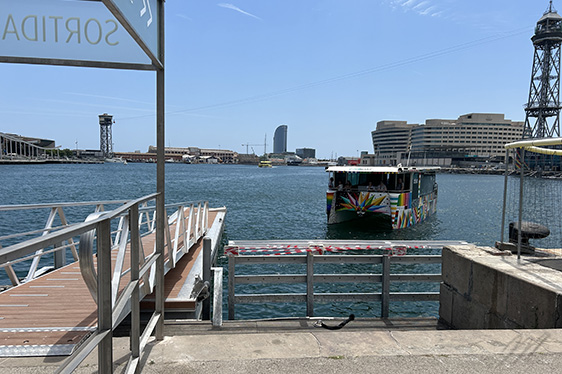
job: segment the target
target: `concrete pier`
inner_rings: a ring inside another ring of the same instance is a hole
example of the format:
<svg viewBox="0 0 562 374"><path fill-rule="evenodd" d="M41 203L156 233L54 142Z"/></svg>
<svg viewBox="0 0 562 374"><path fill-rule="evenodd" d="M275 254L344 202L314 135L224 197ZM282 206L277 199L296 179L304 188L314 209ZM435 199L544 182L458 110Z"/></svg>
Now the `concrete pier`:
<svg viewBox="0 0 562 374"><path fill-rule="evenodd" d="M225 322L222 329L215 329L207 322L167 323L164 341L158 342L152 341L147 348L150 355L143 362L143 373L277 373L452 373L472 373L476 372L501 373L558 372L562 364L562 331L557 329L543 330L439 330L436 319L391 320L356 320L340 330L333 331L314 327L314 320ZM4 374L53 372L60 363L57 357L43 358L10 358L0 361L0 371ZM114 372L121 372L126 362L129 342L127 338L115 338L114 357L118 363ZM98 367L95 352L77 369L75 373L95 373ZM327 324L336 324L341 321L323 321Z"/></svg>

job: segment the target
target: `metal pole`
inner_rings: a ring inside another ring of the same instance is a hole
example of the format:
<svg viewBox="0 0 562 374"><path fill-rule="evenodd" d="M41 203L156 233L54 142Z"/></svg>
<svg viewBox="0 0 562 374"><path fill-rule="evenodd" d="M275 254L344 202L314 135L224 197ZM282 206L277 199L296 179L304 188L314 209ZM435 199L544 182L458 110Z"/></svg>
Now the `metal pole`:
<svg viewBox="0 0 562 374"><path fill-rule="evenodd" d="M99 223L97 229L97 267L98 279L97 283L98 291L97 297L98 301L98 333L109 332L101 341L98 346L98 371L100 374L113 373L113 363L112 338L112 308L111 285L111 278L112 274L111 267L111 231L110 220L108 219Z"/></svg>
<svg viewBox="0 0 562 374"><path fill-rule="evenodd" d="M307 291L306 295L307 307L307 317L314 317L314 282L313 284L314 278L314 257L311 252L307 252L307 261L306 263L307 275L306 279L307 283Z"/></svg>
<svg viewBox="0 0 562 374"><path fill-rule="evenodd" d="M235 320L235 266L236 256L229 256L228 259L228 320Z"/></svg>
<svg viewBox="0 0 562 374"><path fill-rule="evenodd" d="M204 237L203 242L203 281L211 283L211 259L212 243L211 238ZM211 302L211 298L207 297L203 302L202 313L202 320L210 320L211 315L210 314Z"/></svg>
<svg viewBox="0 0 562 374"><path fill-rule="evenodd" d="M519 261L521 254L522 236L521 231L522 233L522 220L523 200L523 196L524 174L524 161L525 149L521 147L520 158L521 156L520 169L520 186L519 199L518 232L517 254L517 258Z"/></svg>
<svg viewBox="0 0 562 374"><path fill-rule="evenodd" d="M159 12L159 55L162 67L157 70L157 96L156 100L157 114L157 192L159 193L156 199L156 215L157 219L156 226L156 253L159 254L156 264L155 307L155 312L160 315L156 328L155 334L157 340L163 340L164 316L164 263L165 221L167 217L165 206L165 106L164 93L165 95L164 56L164 0L158 2Z"/></svg>
<svg viewBox="0 0 562 374"><path fill-rule="evenodd" d="M139 220L139 211L138 206L136 203L129 211L130 247L130 259L131 263L130 268L131 283L135 283L133 292L131 296L131 326L130 339L132 360L140 359L140 337L141 333L140 328L140 311L139 288L140 245ZM137 368L141 368L138 364ZM140 369L137 370L138 373Z"/></svg>
<svg viewBox="0 0 562 374"><path fill-rule="evenodd" d="M213 308L212 325L216 327L221 327L223 323L222 312L223 277L223 267L215 267L211 269L214 271L213 301Z"/></svg>
<svg viewBox="0 0 562 374"><path fill-rule="evenodd" d="M382 259L382 281L381 304L381 318L388 318L389 314L390 284L390 258L388 252L384 252Z"/></svg>
<svg viewBox="0 0 562 374"><path fill-rule="evenodd" d="M57 269L65 266L66 264L66 250L65 248L58 251L54 252L54 268ZM59 244L55 244L54 247L58 247L64 245L64 243Z"/></svg>
<svg viewBox="0 0 562 374"><path fill-rule="evenodd" d="M504 190L503 195L502 221L501 222L501 242L503 245L504 241L505 222L506 206L507 189L508 183L508 165L510 149L506 149L505 162Z"/></svg>

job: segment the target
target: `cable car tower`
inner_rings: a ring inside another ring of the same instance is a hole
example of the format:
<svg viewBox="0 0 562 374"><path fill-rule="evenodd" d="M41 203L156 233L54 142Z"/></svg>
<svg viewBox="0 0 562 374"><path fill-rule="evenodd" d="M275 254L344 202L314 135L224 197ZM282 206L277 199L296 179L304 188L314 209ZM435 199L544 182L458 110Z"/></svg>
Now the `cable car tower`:
<svg viewBox="0 0 562 374"><path fill-rule="evenodd" d="M525 126L523 133L523 139L530 138L539 138L560 137L560 70L562 35L562 18L553 7L552 0L550 1L549 7L537 23L534 35L531 39L534 45L534 55L528 103L525 108L526 113Z"/></svg>
<svg viewBox="0 0 562 374"><path fill-rule="evenodd" d="M99 115L100 133L100 149L102 153L105 158L112 158L113 156L112 128L113 120L113 116L106 113Z"/></svg>

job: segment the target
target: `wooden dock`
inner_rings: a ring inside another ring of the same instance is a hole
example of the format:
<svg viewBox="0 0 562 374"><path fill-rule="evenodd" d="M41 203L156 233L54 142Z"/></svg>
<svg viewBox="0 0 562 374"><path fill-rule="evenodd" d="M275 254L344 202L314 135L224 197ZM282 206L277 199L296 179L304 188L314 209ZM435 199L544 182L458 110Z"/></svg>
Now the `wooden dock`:
<svg viewBox="0 0 562 374"><path fill-rule="evenodd" d="M97 307L81 275L79 263L75 262L48 273L38 278L0 293L0 357L69 355L97 328ZM195 300L190 299L185 290L194 285L189 280L194 277L193 272L201 272L196 265L202 251L203 241L201 238L177 263L166 275L165 282L166 308L195 309ZM213 232L215 244L220 240L223 228L226 209L210 209L209 214L209 232ZM156 235L152 234L142 238L143 248L153 248ZM128 277L124 274L120 284L128 283ZM150 294L145 303L145 307L150 307ZM123 269L128 269L128 255L126 258ZM115 264L116 254L112 260ZM123 291L121 286L119 292Z"/></svg>

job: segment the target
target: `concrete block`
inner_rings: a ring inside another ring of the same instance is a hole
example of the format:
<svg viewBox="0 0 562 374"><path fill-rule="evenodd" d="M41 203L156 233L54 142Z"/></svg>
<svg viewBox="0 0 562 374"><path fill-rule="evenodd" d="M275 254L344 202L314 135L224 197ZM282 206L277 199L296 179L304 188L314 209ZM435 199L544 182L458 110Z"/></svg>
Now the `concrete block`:
<svg viewBox="0 0 562 374"><path fill-rule="evenodd" d="M465 296L458 293L453 293L453 305L452 320L451 327L458 329L484 329L488 328L489 322L489 310L484 306L475 302L474 300L468 300Z"/></svg>
<svg viewBox="0 0 562 374"><path fill-rule="evenodd" d="M439 310L440 321L450 326L452 326L453 301L453 289L447 285L442 282L440 285Z"/></svg>
<svg viewBox="0 0 562 374"><path fill-rule="evenodd" d="M503 315L499 315L495 313L491 312L488 315L488 329L522 329L522 326L507 318Z"/></svg>
<svg viewBox="0 0 562 374"><path fill-rule="evenodd" d="M472 299L481 304L487 306L490 312L502 316L506 314L507 296L507 275L496 269L481 263L474 262L472 271L473 283L471 295Z"/></svg>
<svg viewBox="0 0 562 374"><path fill-rule="evenodd" d="M552 291L536 285L518 277L509 277L507 283L507 289L508 291L506 317L525 328L552 328L556 327L557 321L557 307L556 303L558 295Z"/></svg>
<svg viewBox="0 0 562 374"><path fill-rule="evenodd" d="M442 251L442 276L443 282L453 289L460 293L469 297L472 284L472 262L469 258L465 258L462 254L456 252L454 247L444 247Z"/></svg>

